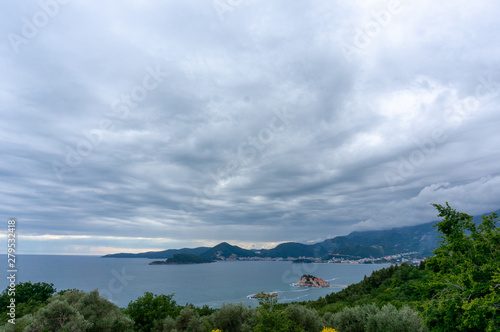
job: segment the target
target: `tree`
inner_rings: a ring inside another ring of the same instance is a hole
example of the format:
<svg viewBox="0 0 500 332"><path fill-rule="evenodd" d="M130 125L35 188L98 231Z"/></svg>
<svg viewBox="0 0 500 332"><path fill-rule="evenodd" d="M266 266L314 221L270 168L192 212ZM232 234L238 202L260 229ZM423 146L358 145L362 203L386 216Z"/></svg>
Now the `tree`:
<svg viewBox="0 0 500 332"><path fill-rule="evenodd" d="M90 292L85 292L74 289L65 291L53 296L49 301L54 301L59 300L67 302L81 314L90 325L86 331L91 332L117 332L132 331L134 322L121 311L119 307L108 300L100 296L97 289Z"/></svg>
<svg viewBox="0 0 500 332"><path fill-rule="evenodd" d="M257 326L255 326L254 331L259 332L282 332L295 331L293 322L289 318L286 312L278 304L278 300L274 297L269 296L259 300L258 312L256 316ZM298 328L297 331L301 331Z"/></svg>
<svg viewBox="0 0 500 332"><path fill-rule="evenodd" d="M224 304L220 309L216 311L208 317L208 321L212 329L219 329L223 331L244 332L252 331L253 323L256 313L256 309L244 306L241 302L237 305L229 303L230 304Z"/></svg>
<svg viewBox="0 0 500 332"><path fill-rule="evenodd" d="M135 301L131 301L125 311L135 322L135 329L138 331L150 331L163 320L168 316L175 318L178 316L183 307L177 305L176 302L172 299L174 294L166 295L163 294L157 295L147 291L144 296L140 297Z"/></svg>
<svg viewBox="0 0 500 332"><path fill-rule="evenodd" d="M480 224L476 225L472 216L455 211L446 202L446 207L433 203L443 220L436 225L441 239L439 247L434 251L435 256L431 257L426 264L426 268L433 271L429 287L433 298L424 303L425 321L429 328L434 331L448 331L452 329L456 331L500 331L500 229L497 225L498 215L494 213L488 216L483 216Z"/></svg>
<svg viewBox="0 0 500 332"><path fill-rule="evenodd" d="M39 308L47 303L47 301L56 291L52 283L39 282L35 283L29 282L21 282L16 285L15 294L16 314L16 318L20 318L25 315L34 312ZM0 314L1 312L0 321L5 323L9 317L6 314L10 300L13 296L9 296L9 287L7 287L0 296Z"/></svg>
<svg viewBox="0 0 500 332"><path fill-rule="evenodd" d="M97 290L88 293L74 289L61 292L48 299L48 304L43 306L32 314L25 315L16 322L17 325L7 324L8 331L74 331L99 332L132 332L133 328L134 322L123 313L121 311L119 307L100 296Z"/></svg>

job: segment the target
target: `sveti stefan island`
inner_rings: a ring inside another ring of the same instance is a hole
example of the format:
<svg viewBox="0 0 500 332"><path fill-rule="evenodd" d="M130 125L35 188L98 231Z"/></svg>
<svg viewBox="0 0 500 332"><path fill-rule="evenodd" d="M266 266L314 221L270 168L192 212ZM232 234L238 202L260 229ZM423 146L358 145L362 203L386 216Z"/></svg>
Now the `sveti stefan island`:
<svg viewBox="0 0 500 332"><path fill-rule="evenodd" d="M0 1L0 190L3 276L0 280L0 332L500 332L500 0L181 0L159 1L127 0L34 0L30 1Z"/></svg>

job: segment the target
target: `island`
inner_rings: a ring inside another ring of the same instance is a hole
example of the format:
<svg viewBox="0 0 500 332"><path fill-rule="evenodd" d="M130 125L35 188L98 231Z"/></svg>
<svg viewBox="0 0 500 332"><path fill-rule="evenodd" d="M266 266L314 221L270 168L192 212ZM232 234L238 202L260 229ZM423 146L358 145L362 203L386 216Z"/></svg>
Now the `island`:
<svg viewBox="0 0 500 332"><path fill-rule="evenodd" d="M262 291L258 293L253 295L249 296L249 298L256 299L263 299L271 297L276 297L279 295L275 292L270 293L266 293Z"/></svg>
<svg viewBox="0 0 500 332"><path fill-rule="evenodd" d="M180 253L182 254L175 254L170 258L164 261L154 261L149 263L149 265L159 265L180 264L199 264L210 263L214 262L213 260L202 257L197 255L191 254L186 254Z"/></svg>
<svg viewBox="0 0 500 332"><path fill-rule="evenodd" d="M304 274L301 278L295 285L301 287L330 287L330 283L323 280L323 279L310 275L308 275Z"/></svg>

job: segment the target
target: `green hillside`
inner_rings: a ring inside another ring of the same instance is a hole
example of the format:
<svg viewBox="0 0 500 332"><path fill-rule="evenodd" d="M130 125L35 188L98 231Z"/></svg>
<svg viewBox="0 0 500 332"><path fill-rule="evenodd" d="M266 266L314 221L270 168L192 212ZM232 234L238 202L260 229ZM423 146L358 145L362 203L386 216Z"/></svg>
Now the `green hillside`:
<svg viewBox="0 0 500 332"><path fill-rule="evenodd" d="M283 243L272 249L266 250L262 250L261 256L274 258L279 257L285 258L290 257L299 257L303 256L308 257L320 257L326 254L327 250L321 246L313 245L308 245L299 243L291 242Z"/></svg>
<svg viewBox="0 0 500 332"><path fill-rule="evenodd" d="M201 254L200 256L211 259L217 259L221 257L229 258L233 254L239 257L252 257L256 256L255 251L239 248L241 247L231 245L225 242L223 242L208 250Z"/></svg>
<svg viewBox="0 0 500 332"><path fill-rule="evenodd" d="M170 249L165 250L156 252L151 251L149 252L139 253L133 254L135 253L126 253L110 254L101 257L106 258L136 258L167 259L172 257L176 254L180 253L184 253L198 255L210 249L209 247L199 247L195 248Z"/></svg>
<svg viewBox="0 0 500 332"><path fill-rule="evenodd" d="M370 245L372 246L365 245L353 244L349 244L341 247L336 248L329 254L323 257L323 259L327 260L333 257L358 258L364 258L368 257L375 258L379 258L384 256L385 252L382 246Z"/></svg>

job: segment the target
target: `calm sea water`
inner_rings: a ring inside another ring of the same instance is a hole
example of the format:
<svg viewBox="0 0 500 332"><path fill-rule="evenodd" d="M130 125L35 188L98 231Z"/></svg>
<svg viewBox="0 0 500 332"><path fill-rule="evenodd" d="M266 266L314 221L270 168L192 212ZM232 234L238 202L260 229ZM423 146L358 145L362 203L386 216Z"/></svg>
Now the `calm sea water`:
<svg viewBox="0 0 500 332"><path fill-rule="evenodd" d="M284 262L219 262L208 264L186 265L147 265L152 260L137 258L102 258L94 256L67 256L23 255L17 257L17 282L42 282L53 283L57 290L76 289L87 291L98 289L100 294L121 307L126 307L130 301L135 300L146 292L152 292L156 294L174 294L174 300L179 304L191 303L197 306L208 305L212 307L219 307L224 303L241 303L254 306L259 303L255 300L246 297L259 292L277 292L280 302L315 300L324 295L341 290L341 287L319 288L302 288L291 286L304 274L311 274L324 279L332 284L349 284L359 282L366 275L388 265L322 264L294 264L288 261ZM8 286L7 278L2 278L1 291ZM5 274L7 274L6 256L3 262Z"/></svg>

